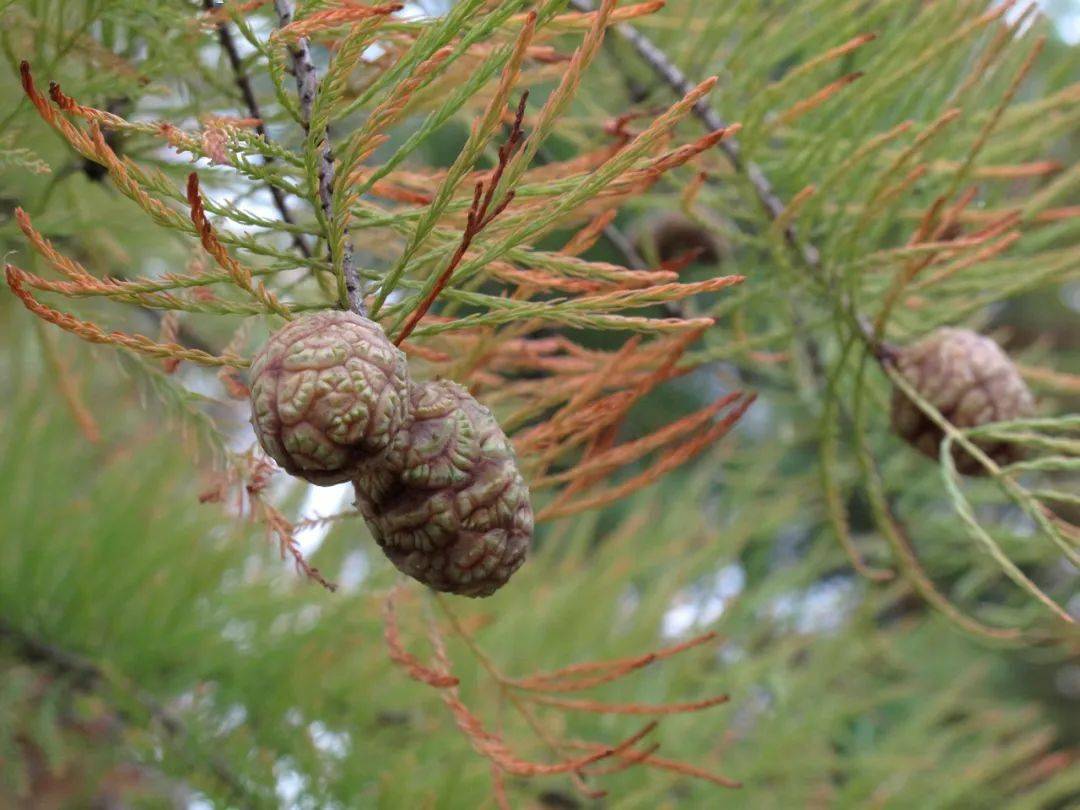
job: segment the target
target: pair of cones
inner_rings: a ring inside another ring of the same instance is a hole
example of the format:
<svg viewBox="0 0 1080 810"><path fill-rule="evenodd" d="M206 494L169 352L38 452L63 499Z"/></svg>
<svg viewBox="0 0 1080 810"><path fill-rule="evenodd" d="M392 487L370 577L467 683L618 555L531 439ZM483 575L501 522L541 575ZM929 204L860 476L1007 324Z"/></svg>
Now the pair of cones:
<svg viewBox="0 0 1080 810"><path fill-rule="evenodd" d="M462 387L450 381L413 382L405 356L373 321L349 312L326 311L296 319L274 334L252 364L252 423L262 448L289 473L321 486L352 481L357 504L378 544L397 568L434 589L469 596L488 596L502 586L523 562L532 538L533 520L528 488L519 472L512 447L492 414Z"/></svg>

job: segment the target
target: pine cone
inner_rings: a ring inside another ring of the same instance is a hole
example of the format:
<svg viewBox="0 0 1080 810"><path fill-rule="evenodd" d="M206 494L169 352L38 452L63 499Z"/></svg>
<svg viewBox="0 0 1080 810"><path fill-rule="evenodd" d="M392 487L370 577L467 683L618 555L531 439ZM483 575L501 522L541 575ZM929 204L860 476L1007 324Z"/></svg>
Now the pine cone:
<svg viewBox="0 0 1080 810"><path fill-rule="evenodd" d="M252 423L262 448L286 471L321 486L351 480L367 462L383 453L409 420L409 377L405 355L392 344L377 324L351 312L324 311L294 320L273 335L254 361L251 370Z"/></svg>
<svg viewBox="0 0 1080 810"><path fill-rule="evenodd" d="M900 350L895 359L897 369L904 378L951 423L960 428L969 428L992 422L1022 418L1034 415L1034 400L1014 364L996 342L969 330L942 327L914 344ZM938 458L943 432L897 388L892 398L892 423L897 434L928 456ZM979 448L1000 465L1020 459L1020 449L1009 442L977 442ZM954 458L958 471L965 474L981 474L985 471L975 458L958 446L954 448Z"/></svg>
<svg viewBox="0 0 1080 810"><path fill-rule="evenodd" d="M691 252L696 252L695 262L704 265L717 265L726 251L723 241L703 225L678 212L669 212L658 216L648 218L639 228L637 239L637 249L647 259L655 258L662 262L677 259Z"/></svg>
<svg viewBox="0 0 1080 810"><path fill-rule="evenodd" d="M398 569L437 590L475 597L491 595L506 582L524 560L532 536L533 520L528 488L520 474L511 445L491 413L460 386L447 380L413 385L411 401L414 421L385 454L385 466L368 465L354 481L358 505L379 545Z"/></svg>

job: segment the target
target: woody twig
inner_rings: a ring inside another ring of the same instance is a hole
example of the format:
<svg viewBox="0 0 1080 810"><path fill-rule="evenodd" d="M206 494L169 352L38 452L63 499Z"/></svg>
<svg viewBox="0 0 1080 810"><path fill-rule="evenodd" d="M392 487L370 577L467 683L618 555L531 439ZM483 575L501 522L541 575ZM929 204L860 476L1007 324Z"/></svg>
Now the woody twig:
<svg viewBox="0 0 1080 810"><path fill-rule="evenodd" d="M305 129L310 126L312 108L318 87L317 71L312 59L308 38L301 36L288 45L300 103L300 110ZM333 195L335 175L334 153L328 130L323 137L318 170L318 191L320 206L325 219L329 224L333 215ZM341 247L341 265L349 308L361 316L366 316L366 309L358 273L355 266L351 240L345 232ZM279 18L279 28L284 28L292 22L295 11L293 0L275 0L274 4ZM331 254L334 248L330 245Z"/></svg>

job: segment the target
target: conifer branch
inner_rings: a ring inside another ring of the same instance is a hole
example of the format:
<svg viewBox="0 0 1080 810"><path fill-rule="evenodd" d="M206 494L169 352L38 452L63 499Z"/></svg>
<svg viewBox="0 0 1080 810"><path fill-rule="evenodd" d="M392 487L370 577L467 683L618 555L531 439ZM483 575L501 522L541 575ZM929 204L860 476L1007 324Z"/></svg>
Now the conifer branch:
<svg viewBox="0 0 1080 810"><path fill-rule="evenodd" d="M318 87L317 70L312 59L308 38L300 37L286 45L290 54L299 97L301 117L306 131L310 128L312 108ZM327 236L328 247L332 255L334 251L329 225L333 217L333 195L335 172L333 148L328 129L323 135L318 171L318 190L319 202L328 231ZM366 317L366 309L358 273L355 267L352 243L348 233L344 232L342 236L341 253L341 266L349 308L358 314ZM279 20L279 30L283 29L292 22L295 10L293 0L275 0L274 4Z"/></svg>
<svg viewBox="0 0 1080 810"><path fill-rule="evenodd" d="M601 229L601 234L606 242L617 252L628 268L635 270L647 270L647 264L633 240L617 226L613 220L605 223ZM659 305L667 317L684 319L688 317L686 309L682 302L665 301ZM540 146L537 150L537 157L541 163L548 164L557 162L544 147Z"/></svg>
<svg viewBox="0 0 1080 810"><path fill-rule="evenodd" d="M479 181L475 184L473 200L468 212L466 226L458 247L431 290L412 313L395 340L395 345L400 345L412 332L450 280L475 237L506 209L515 196L515 190L509 190L496 202L494 198L496 190L511 159L516 153L523 136L522 126L528 95L528 90L521 96L507 141L498 149L498 162L487 182Z"/></svg>
<svg viewBox="0 0 1080 810"><path fill-rule="evenodd" d="M613 221L604 223L600 233L608 243L622 258L628 267L635 270L643 270L648 266L630 237L628 237ZM558 160L542 145L537 148L535 161L540 165L554 164ZM669 314L681 318L681 313L669 309Z"/></svg>
<svg viewBox="0 0 1080 810"><path fill-rule="evenodd" d="M187 197L190 207L190 218L198 233L203 247L227 273L235 285L246 292L269 310L289 321L294 316L265 285L254 280L252 271L231 257L218 239L206 214L200 190L197 172L190 172L187 184Z"/></svg>
<svg viewBox="0 0 1080 810"><path fill-rule="evenodd" d="M184 347L176 343L160 343L138 334L130 334L117 331L106 331L93 322L80 319L37 301L26 288L32 277L25 271L8 263L5 268L6 281L11 290L27 309L44 321L76 335L87 342L117 346L133 352L157 359L173 359L186 360L205 366L227 366L239 368L249 365L250 361L242 357L231 354L214 355L198 350Z"/></svg>

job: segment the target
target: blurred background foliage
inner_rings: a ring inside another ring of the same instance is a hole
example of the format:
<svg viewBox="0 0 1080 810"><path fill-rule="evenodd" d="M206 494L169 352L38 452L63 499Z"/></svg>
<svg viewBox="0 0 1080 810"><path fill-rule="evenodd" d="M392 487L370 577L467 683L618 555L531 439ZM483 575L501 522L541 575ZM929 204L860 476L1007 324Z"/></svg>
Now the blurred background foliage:
<svg viewBox="0 0 1080 810"><path fill-rule="evenodd" d="M666 719L652 736L658 753L743 783L737 790L655 767L590 776L606 798L583 797L566 776L504 780L510 807L1073 807L1080 799L1080 675L1075 634L1014 585L963 529L936 467L888 432L888 381L863 351L851 314L876 316L907 254L895 258L936 198L978 188L954 240L1017 208L1022 238L961 268L966 254L934 264L887 319L884 338L901 343L941 323L964 323L1000 338L1040 398L1040 416L1064 420L1076 410L1080 356L1078 8L1048 3L1043 17L1017 6L973 28L990 7L980 2L672 2L632 23L693 81L720 76L708 103L727 120L741 122L742 157L758 164L782 201L803 200L790 219L823 256L821 274L806 266L763 212L754 185L715 148L620 203L612 229L586 254L589 260L655 266L649 235L673 211L706 229L720 267L699 260L681 272L683 282L740 273L742 286L678 302L679 315L717 318L686 356L694 371L644 396L619 427L623 440L647 435L738 387L758 392L758 400L724 441L650 487L605 507L543 524L531 559L509 586L487 601L453 606L477 642L510 677L645 652L712 630L717 639L595 690L596 700L658 704L728 693L728 704ZM355 518L311 526L297 536L312 562L341 586L331 595L295 574L228 497L206 498L218 484L215 461L250 444L244 408L228 401L216 376L186 363L176 370L86 345L39 322L8 295L0 296L0 375L8 382L0 422L0 805L39 807L495 807L490 766L458 731L436 692L410 680L387 658L381 610L396 576ZM39 119L19 87L19 60L81 101L139 122L167 119L193 129L204 115L244 114L215 36L195 26L199 3L32 0L1 4L6 78L0 85L0 239L11 262L40 272L13 215L20 205L44 234L96 276L156 276L192 262L191 236L156 227ZM613 117L636 111L625 127L636 133L676 97L614 28L534 164L559 162L611 143ZM894 566L874 505L874 476L940 591L982 621L1031 633L1030 644L999 644L965 633L918 597L903 576L879 584L856 574L838 542L829 494L841 503L851 538L873 566ZM1076 615L1077 570L989 480L963 485L995 539L1042 591ZM464 701L532 760L553 756L459 636L448 638ZM409 155L405 168L419 172L451 166L485 100L479 93ZM641 726L636 717L547 711L543 722L557 738L619 741ZM362 220L353 237L363 268L392 267L408 234ZM181 185L191 165L157 140L132 133L114 148ZM347 504L276 477L269 497L292 520L328 514ZM70 309L110 326L156 336L161 315L85 298ZM293 146L301 137L264 73L251 71L271 137ZM215 315L185 313L180 336L221 349L238 324ZM430 599L410 586L398 609L408 647L423 650ZM240 189L202 160L207 186L261 216L275 216L266 191ZM442 98L424 94L374 159L391 157ZM556 84L565 62L527 67L533 109ZM579 213L536 239L538 249L556 250L589 218ZM1046 43L992 130L986 129L1040 36ZM626 343L622 332L576 330L581 345L612 350ZM1031 485L1076 493L1075 465ZM566 26L547 42L566 55L581 43L582 27ZM868 32L876 38L824 63L814 58ZM703 133L690 117L679 125L674 147ZM859 148L910 120L912 127L862 154ZM922 141L917 138L953 107L963 112ZM265 40L273 20L255 10L252 29ZM795 106L836 81L845 82L804 110ZM374 63L351 78L359 88L383 67ZM447 5L409 5L438 19ZM1067 518L1076 501L1053 504Z"/></svg>

